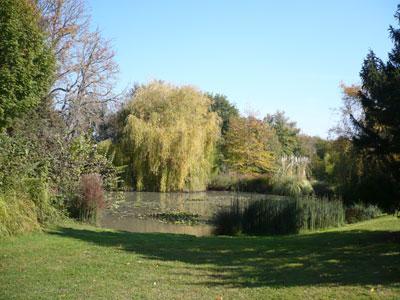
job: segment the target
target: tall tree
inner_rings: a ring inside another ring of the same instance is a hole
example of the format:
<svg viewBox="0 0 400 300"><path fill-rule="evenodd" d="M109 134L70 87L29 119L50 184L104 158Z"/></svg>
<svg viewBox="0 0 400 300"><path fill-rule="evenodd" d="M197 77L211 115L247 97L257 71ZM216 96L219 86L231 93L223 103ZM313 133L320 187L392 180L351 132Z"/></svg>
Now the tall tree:
<svg viewBox="0 0 400 300"><path fill-rule="evenodd" d="M274 114L268 114L264 120L268 124L275 130L282 147L282 151L284 155L300 155L300 144L298 139L298 135L300 131L296 126L296 122L290 121L288 117L286 117L284 111L278 111Z"/></svg>
<svg viewBox="0 0 400 300"><path fill-rule="evenodd" d="M394 44L393 50L389 53L389 60L385 63L380 59L371 51L367 56L362 67L360 74L362 81L362 86L358 96L360 101L362 112L362 118L358 118L350 113L350 116L356 129L356 131L353 139L356 146L364 151L371 158L380 162L379 167L386 169L383 173L392 186L392 209L400 209L400 30L390 26L390 36ZM395 17L400 24L400 6L399 4Z"/></svg>
<svg viewBox="0 0 400 300"><path fill-rule="evenodd" d="M274 168L275 159L274 154L269 147L274 138L274 131L263 122L254 117L250 116L246 118L234 118L230 120L230 126L227 132L225 140L226 156L226 162L231 169L243 174L259 174L266 173Z"/></svg>
<svg viewBox="0 0 400 300"><path fill-rule="evenodd" d="M52 53L46 45L43 33L39 25L39 20L38 13L34 4L32 1L24 0L17 1L13 0L0 0L0 129L9 126L14 119L19 116L37 106L47 91L53 77L53 73L54 61Z"/></svg>
<svg viewBox="0 0 400 300"><path fill-rule="evenodd" d="M239 117L239 112L235 105L229 102L229 101L226 96L221 94L216 93L218 94L207 93L206 95L210 98L212 102L211 107L211 111L216 112L221 119L222 120L221 127L221 131L222 135L225 135L229 127L229 122L231 118Z"/></svg>
<svg viewBox="0 0 400 300"><path fill-rule="evenodd" d="M211 101L199 91L189 86L178 87L156 81L145 86L139 87L134 94L133 99L127 103L126 109L127 113L125 130L126 140L124 151L128 156L135 174L135 181L137 190L170 191L193 190L205 190L211 169L211 160L216 142L219 137L219 118L216 113L209 111Z"/></svg>
<svg viewBox="0 0 400 300"><path fill-rule="evenodd" d="M111 48L110 42L102 38L99 30L91 30L89 17L85 11L85 6L83 0L38 0L38 4L42 14L42 26L48 34L47 41L55 53L57 65L55 81L49 95L54 101L56 109L60 111L67 125L69 138L86 132L91 128L96 128L102 120L105 110L109 104L114 102L118 99L113 90L118 67L114 60L114 53Z"/></svg>

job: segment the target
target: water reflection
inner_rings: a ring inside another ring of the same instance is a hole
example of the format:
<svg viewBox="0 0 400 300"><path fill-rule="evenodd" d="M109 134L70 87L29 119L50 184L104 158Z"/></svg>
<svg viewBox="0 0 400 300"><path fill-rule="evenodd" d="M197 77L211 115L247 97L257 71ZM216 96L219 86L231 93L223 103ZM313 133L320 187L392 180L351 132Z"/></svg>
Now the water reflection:
<svg viewBox="0 0 400 300"><path fill-rule="evenodd" d="M212 234L212 227L208 223L213 216L215 212L225 206L229 206L234 199L239 198L241 202L265 198L266 195L246 193L207 191L209 192L186 193L166 193L144 192L126 192L126 200L117 207L106 209L102 214L99 220L100 226L110 228L135 232L157 232L187 234L199 236ZM201 224L192 226L179 224L170 224L148 217L158 213L187 213L199 216ZM108 197L113 197L113 194L109 194Z"/></svg>

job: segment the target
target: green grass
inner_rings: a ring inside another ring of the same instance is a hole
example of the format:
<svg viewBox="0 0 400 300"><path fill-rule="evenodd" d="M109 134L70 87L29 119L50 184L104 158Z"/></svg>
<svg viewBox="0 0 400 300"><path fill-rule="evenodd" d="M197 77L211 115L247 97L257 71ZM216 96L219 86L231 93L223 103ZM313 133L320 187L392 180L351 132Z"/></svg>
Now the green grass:
<svg viewBox="0 0 400 300"><path fill-rule="evenodd" d="M400 298L400 220L390 216L380 218L344 227L313 233L279 237L198 237L168 234L146 234L109 231L87 226L72 224L51 229L44 233L29 234L0 240L0 299L200 299L215 299L218 295L226 299L306 299L315 298L319 299Z"/></svg>

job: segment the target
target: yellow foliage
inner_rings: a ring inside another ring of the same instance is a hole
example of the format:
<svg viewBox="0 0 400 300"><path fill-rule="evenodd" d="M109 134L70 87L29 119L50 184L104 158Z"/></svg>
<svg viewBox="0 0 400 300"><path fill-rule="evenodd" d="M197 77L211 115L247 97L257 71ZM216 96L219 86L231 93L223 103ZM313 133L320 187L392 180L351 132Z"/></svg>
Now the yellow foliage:
<svg viewBox="0 0 400 300"><path fill-rule="evenodd" d="M138 89L133 98L127 105L128 115L125 127L125 134L126 138L124 152L128 154L134 174L137 190L173 191L190 190L204 190L210 175L211 165L211 158L215 145L220 133L219 120L217 114L209 111L210 100L198 90L189 86L178 87L160 82L153 82Z"/></svg>
<svg viewBox="0 0 400 300"><path fill-rule="evenodd" d="M273 153L269 149L268 142L272 139L274 132L264 123L254 117L250 117L246 118L235 118L231 119L229 128L225 138L226 156L226 161L231 168L236 171L243 174L250 173L265 173L272 170L274 168L275 160Z"/></svg>

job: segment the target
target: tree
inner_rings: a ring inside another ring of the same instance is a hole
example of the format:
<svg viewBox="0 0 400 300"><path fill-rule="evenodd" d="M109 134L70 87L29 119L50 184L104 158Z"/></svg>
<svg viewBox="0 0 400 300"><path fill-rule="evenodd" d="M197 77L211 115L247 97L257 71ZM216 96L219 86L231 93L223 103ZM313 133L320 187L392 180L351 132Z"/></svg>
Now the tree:
<svg viewBox="0 0 400 300"><path fill-rule="evenodd" d="M114 53L111 48L110 42L102 38L99 30L91 31L89 17L85 12L85 7L82 0L38 0L39 6L42 16L41 23L43 28L47 33L47 43L53 50L56 56L57 67L55 80L48 96L53 98L56 109L60 111L66 123L68 131L68 137L72 138L86 132L90 129L96 129L101 122L108 105L116 102L118 98L113 91L116 75L118 71L118 67L114 60Z"/></svg>
<svg viewBox="0 0 400 300"><path fill-rule="evenodd" d="M140 87L135 91L134 96L127 104L125 109L129 112L126 119L124 152L129 156L130 166L135 174L135 182L137 190L170 191L195 190L204 190L208 181L211 168L211 160L215 145L219 137L219 119L216 113L209 111L211 101L203 93L189 86L178 87L156 81L144 86Z"/></svg>
<svg viewBox="0 0 400 300"><path fill-rule="evenodd" d="M268 114L264 120L270 126L275 130L279 140L282 146L282 151L284 155L298 155L300 151L300 143L299 145L298 135L300 131L296 126L296 122L290 121L288 117L286 117L284 111L278 111L274 114Z"/></svg>
<svg viewBox="0 0 400 300"><path fill-rule="evenodd" d="M226 96L221 94L217 94L207 93L206 95L210 98L212 102L211 107L211 111L216 112L221 119L222 120L221 127L221 131L222 135L225 135L229 127L229 122L231 118L239 117L239 112L235 105L231 104L228 100Z"/></svg>
<svg viewBox="0 0 400 300"><path fill-rule="evenodd" d="M269 144L274 138L274 132L263 122L254 117L251 116L246 118L234 118L230 120L230 126L226 134L225 142L226 154L226 162L231 169L242 174L262 174L272 170L275 162L274 154L271 150Z"/></svg>
<svg viewBox="0 0 400 300"><path fill-rule="evenodd" d="M371 51L364 61L360 74L362 82L361 88L356 97L358 97L361 110L361 115L358 117L350 113L350 117L356 130L353 139L355 146L363 151L365 155L376 162L376 166L380 168L379 172L385 179L386 184L392 187L388 189L392 191L390 204L386 202L385 207L389 210L400 209L400 30L390 26L390 36L394 44L393 50L389 53L389 60L385 63L380 59ZM400 24L400 6L399 4L395 17Z"/></svg>
<svg viewBox="0 0 400 300"><path fill-rule="evenodd" d="M53 56L51 51L46 45L43 33L39 26L39 17L35 6L32 1L24 0L19 1L11 0L0 0L0 114L0 129L9 126L14 119L22 115L37 106L47 91L53 77Z"/></svg>

